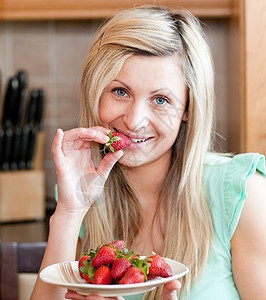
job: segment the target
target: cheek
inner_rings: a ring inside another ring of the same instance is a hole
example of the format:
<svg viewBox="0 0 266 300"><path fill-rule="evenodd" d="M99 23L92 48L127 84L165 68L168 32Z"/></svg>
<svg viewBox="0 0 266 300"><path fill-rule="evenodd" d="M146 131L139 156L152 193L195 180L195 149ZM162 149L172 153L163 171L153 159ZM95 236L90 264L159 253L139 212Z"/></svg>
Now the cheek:
<svg viewBox="0 0 266 300"><path fill-rule="evenodd" d="M172 112L167 111L162 114L158 117L156 118L156 122L153 123L156 124L157 131L168 140L175 141L176 138L178 134L182 120L182 118L180 115L173 111Z"/></svg>
<svg viewBox="0 0 266 300"><path fill-rule="evenodd" d="M101 124L103 127L107 127L107 126L110 122L112 120L114 109L112 109L112 106L108 98L103 96L100 100L99 109L99 115L101 123Z"/></svg>

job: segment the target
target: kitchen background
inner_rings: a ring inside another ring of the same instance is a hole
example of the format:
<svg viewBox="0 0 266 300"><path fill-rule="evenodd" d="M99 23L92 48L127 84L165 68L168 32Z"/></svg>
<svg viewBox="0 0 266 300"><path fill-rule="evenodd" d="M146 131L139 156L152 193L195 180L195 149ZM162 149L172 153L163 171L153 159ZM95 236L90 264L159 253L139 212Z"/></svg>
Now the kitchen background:
<svg viewBox="0 0 266 300"><path fill-rule="evenodd" d="M54 193L54 187L56 183L55 169L51 153L51 146L57 127L66 130L79 125L79 113L80 83L82 68L95 33L102 21L98 19L94 20L54 21L10 21L0 22L0 68L2 75L2 82L0 108L2 114L8 79L20 70L25 70L28 75L28 91L38 88L43 89L45 97L43 124L44 140L42 166L45 176L45 186L44 190L47 215L51 214L55 206ZM227 151L227 117L226 112L227 108L228 74L228 20L224 18L201 19L214 59L216 78L215 84L217 101L216 106L216 123L217 128L216 151ZM11 226L17 230L12 231L12 239L6 225L1 227L1 234L3 239L21 240L21 234L26 227L15 225ZM30 236L38 234L37 240L45 239L46 230L39 222L31 229L27 228ZM14 199L9 200L15 203ZM37 239L30 237L29 239Z"/></svg>
<svg viewBox="0 0 266 300"><path fill-rule="evenodd" d="M54 186L56 182L55 171L51 153L51 144L57 128L65 130L78 126L79 120L80 79L83 65L97 28L101 24L101 20L93 20L89 21L50 21L0 22L0 69L2 73L2 86L0 107L2 112L5 92L8 78L22 69L27 71L29 78L29 84L28 89L43 88L45 93L45 101L43 125L45 134L45 145L43 161L43 167L45 171L46 185L45 192L48 199L54 199ZM225 19L214 18L216 19L202 19L203 25L214 59L216 76L217 114L217 133L224 138L218 137L217 142L218 150L227 150L226 102L227 98L227 48L228 44L227 23Z"/></svg>

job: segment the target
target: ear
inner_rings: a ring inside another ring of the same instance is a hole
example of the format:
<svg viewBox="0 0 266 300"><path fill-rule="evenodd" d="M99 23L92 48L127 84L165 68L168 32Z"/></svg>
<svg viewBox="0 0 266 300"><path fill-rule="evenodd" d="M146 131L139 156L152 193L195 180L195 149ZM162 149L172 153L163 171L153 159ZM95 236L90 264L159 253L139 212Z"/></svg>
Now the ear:
<svg viewBox="0 0 266 300"><path fill-rule="evenodd" d="M185 109L182 119L183 122L187 122L188 120L188 111L186 110Z"/></svg>

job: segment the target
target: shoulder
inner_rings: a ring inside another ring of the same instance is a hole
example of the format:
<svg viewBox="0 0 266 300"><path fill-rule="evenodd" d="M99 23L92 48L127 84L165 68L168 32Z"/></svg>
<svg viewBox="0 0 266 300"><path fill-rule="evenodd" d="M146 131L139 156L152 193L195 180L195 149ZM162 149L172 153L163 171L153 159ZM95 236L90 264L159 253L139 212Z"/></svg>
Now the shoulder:
<svg viewBox="0 0 266 300"><path fill-rule="evenodd" d="M257 172L247 183L246 186L247 196L237 228L235 235L242 235L246 239L252 239L257 237L255 233L259 233L261 230L261 234L264 234L264 241L266 241L266 182L266 178Z"/></svg>
<svg viewBox="0 0 266 300"><path fill-rule="evenodd" d="M256 170L265 175L265 157L258 153L247 153L235 155L227 154L212 153L208 153L205 160L204 165L204 177L209 180L216 180L220 178L223 180L228 181L229 184L244 177L250 178L250 176L255 174Z"/></svg>
<svg viewBox="0 0 266 300"><path fill-rule="evenodd" d="M256 173L247 184L247 196L238 224L231 240L232 254L232 264L235 281L238 289L241 295L250 296L250 299L260 299L261 295L266 293L265 281L266 271L266 255L265 257L266 247L266 179L261 174Z"/></svg>
<svg viewBox="0 0 266 300"><path fill-rule="evenodd" d="M265 167L265 159L263 155L256 153L249 153L234 155L223 155L211 153L207 155L204 167L204 182L206 197L206 199L212 211L215 209L224 213L224 220L227 225L230 239L232 238L239 220L245 202L247 198L248 192L247 187L250 185L256 184L256 179L259 175L253 176L258 172L265 176L266 172ZM263 180L262 175L260 179Z"/></svg>
<svg viewBox="0 0 266 300"><path fill-rule="evenodd" d="M204 163L204 167L207 168L223 167L238 168L240 167L241 169L251 165L255 163L256 164L261 163L265 166L265 157L262 155L258 153L244 153L235 155L230 153L222 153L208 152L205 159Z"/></svg>

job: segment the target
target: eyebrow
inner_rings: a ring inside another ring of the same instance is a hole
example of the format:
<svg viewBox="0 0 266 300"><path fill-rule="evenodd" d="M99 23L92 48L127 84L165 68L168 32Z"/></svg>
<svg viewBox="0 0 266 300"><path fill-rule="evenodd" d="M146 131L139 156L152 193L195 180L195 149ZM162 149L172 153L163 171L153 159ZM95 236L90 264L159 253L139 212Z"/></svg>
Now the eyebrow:
<svg viewBox="0 0 266 300"><path fill-rule="evenodd" d="M117 82L118 82L123 85L129 90L131 90L131 89L128 85L121 81L116 79L115 79L110 83Z"/></svg>
<svg viewBox="0 0 266 300"><path fill-rule="evenodd" d="M163 88L160 88L157 90L151 92L151 94L155 94L161 91L166 91L172 94L173 96L173 92L168 88L167 87ZM116 79L115 79L111 82L117 82L123 85L129 90L131 90L131 89L128 85L121 81Z"/></svg>

